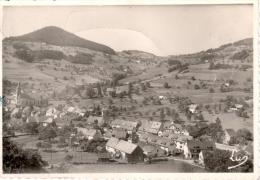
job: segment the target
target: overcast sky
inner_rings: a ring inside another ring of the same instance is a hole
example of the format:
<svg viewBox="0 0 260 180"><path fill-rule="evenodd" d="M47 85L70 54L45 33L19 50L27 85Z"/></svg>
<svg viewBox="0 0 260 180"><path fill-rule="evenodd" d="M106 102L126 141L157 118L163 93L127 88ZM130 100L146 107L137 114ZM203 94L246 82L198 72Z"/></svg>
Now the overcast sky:
<svg viewBox="0 0 260 180"><path fill-rule="evenodd" d="M140 50L153 53L157 55L171 55L176 54L191 53L216 47L226 43L232 42L253 36L253 7L250 5L200 5L192 6L125 6L73 7L5 7L3 15L3 36L5 37L21 35L46 26L57 26L84 38L90 40L107 45L117 51L126 50Z"/></svg>

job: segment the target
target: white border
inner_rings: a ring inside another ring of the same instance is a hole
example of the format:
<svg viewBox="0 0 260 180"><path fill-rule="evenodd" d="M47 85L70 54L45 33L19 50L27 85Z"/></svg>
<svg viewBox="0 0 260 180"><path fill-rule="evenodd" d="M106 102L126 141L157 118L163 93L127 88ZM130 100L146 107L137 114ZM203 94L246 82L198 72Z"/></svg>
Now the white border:
<svg viewBox="0 0 260 180"><path fill-rule="evenodd" d="M217 4L253 4L254 6L254 69L253 79L254 85L254 155L254 173L79 173L57 174L2 174L2 168L0 168L0 178L13 178L17 179L20 178L24 179L31 178L35 179L36 178L72 178L105 179L127 179L174 179L188 179L192 180L197 179L208 179L212 180L219 179L225 180L226 179L239 179L244 180L259 179L260 177L259 171L260 167L260 158L259 154L260 150L260 143L259 139L260 135L260 124L257 120L259 116L258 112L259 108L259 82L258 75L260 75L259 70L258 51L259 53L258 42L258 29L259 1L257 0L152 0L83 0L38 0L40 1L32 0L21 0L12 1L0 0L0 21L1 25L0 30L0 38L2 38L2 6L66 6L89 5L93 6L112 5L182 5ZM0 151L0 164L2 164L2 151ZM2 57L2 43L0 46L0 57ZM0 108L0 116L2 120L2 108ZM2 121L0 121L0 127L2 127ZM0 63L0 67L2 67L2 60ZM0 81L0 88L2 85L2 81ZM2 88L0 90L0 94L2 94ZM2 79L2 71L0 77ZM1 142L0 147L3 147ZM0 132L2 135L2 128Z"/></svg>

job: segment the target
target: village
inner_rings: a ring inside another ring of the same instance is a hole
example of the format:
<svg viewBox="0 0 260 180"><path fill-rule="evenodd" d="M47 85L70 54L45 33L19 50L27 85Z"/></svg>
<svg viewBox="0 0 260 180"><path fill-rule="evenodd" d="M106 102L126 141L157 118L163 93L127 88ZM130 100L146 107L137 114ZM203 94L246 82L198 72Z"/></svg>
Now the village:
<svg viewBox="0 0 260 180"><path fill-rule="evenodd" d="M3 138L10 138L22 146L22 148L38 152L47 163L46 167L47 171L54 172L63 168L64 163L77 165L84 164L151 164L166 161L180 161L204 169L209 169L210 163L210 157L218 156L217 151L242 153L248 156L251 162L253 157L253 140L252 133L246 129L235 130L231 128L223 129L219 114L236 114L244 117L249 116L246 112L249 107L247 100L238 100L234 97L230 96L216 104L195 104L187 97L178 96L170 93L160 95L151 93L154 88L159 88L148 81L128 82L124 83L118 82L88 84L77 88L82 90L86 97L83 104L81 96L77 95L64 99L52 95L51 99L39 93L34 93L21 83L6 82L13 91L6 97L7 101L4 107ZM212 120L207 122L204 117L206 112ZM167 84L163 84L161 89L168 89ZM228 82L222 86L229 86ZM154 94L148 96L145 94Z"/></svg>

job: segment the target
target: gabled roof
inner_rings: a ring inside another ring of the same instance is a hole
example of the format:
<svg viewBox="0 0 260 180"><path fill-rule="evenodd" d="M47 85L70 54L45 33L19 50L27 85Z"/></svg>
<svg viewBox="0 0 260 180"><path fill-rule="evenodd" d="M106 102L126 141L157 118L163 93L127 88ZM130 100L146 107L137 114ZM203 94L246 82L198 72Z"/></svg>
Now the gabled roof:
<svg viewBox="0 0 260 180"><path fill-rule="evenodd" d="M162 123L157 121L152 121L151 124L151 128L154 129L159 129L161 127Z"/></svg>
<svg viewBox="0 0 260 180"><path fill-rule="evenodd" d="M116 148L116 146L120 140L116 138L112 137L111 137L106 144L106 146L113 147L111 148Z"/></svg>
<svg viewBox="0 0 260 180"><path fill-rule="evenodd" d="M132 154L134 150L138 147L137 145L126 141L120 140L118 144L116 145L116 149L120 151L124 152L128 154Z"/></svg>
<svg viewBox="0 0 260 180"><path fill-rule="evenodd" d="M141 127L138 129L141 131L149 132L150 133L157 134L159 131L162 125L162 123L157 121L155 121L143 120L142 123Z"/></svg>

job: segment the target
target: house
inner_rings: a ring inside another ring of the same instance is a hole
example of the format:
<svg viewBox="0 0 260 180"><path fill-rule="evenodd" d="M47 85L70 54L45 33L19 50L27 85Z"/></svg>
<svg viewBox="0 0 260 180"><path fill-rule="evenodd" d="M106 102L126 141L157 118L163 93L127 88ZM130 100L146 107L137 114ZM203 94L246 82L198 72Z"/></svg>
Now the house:
<svg viewBox="0 0 260 180"><path fill-rule="evenodd" d="M100 131L100 130L93 129L89 128L85 128L77 127L76 130L77 128L77 132L80 137L81 135L81 138L85 138L89 140L94 140L98 139L102 137L102 135Z"/></svg>
<svg viewBox="0 0 260 180"><path fill-rule="evenodd" d="M126 140L128 136L127 131L125 129L121 128L114 128L112 132L112 137L119 138L117 139L122 139Z"/></svg>
<svg viewBox="0 0 260 180"><path fill-rule="evenodd" d="M129 86L127 85L123 85L125 86L118 86L116 89L116 95L119 96L124 96L129 94Z"/></svg>
<svg viewBox="0 0 260 180"><path fill-rule="evenodd" d="M145 145L140 147L142 148L142 149L145 156L148 157L159 157L165 155L165 153L162 149L157 146L151 145Z"/></svg>
<svg viewBox="0 0 260 180"><path fill-rule="evenodd" d="M184 128L181 124L176 124L172 122L168 121L166 121L166 123L165 121L163 125L162 132L164 132L166 134L168 133L181 134L189 136L189 134L188 130Z"/></svg>
<svg viewBox="0 0 260 180"><path fill-rule="evenodd" d="M236 136L236 134L235 130L231 129L225 129L224 132L223 143L225 144L229 144L229 143L231 139L231 138Z"/></svg>
<svg viewBox="0 0 260 180"><path fill-rule="evenodd" d="M139 141L143 142L147 144L159 147L164 153L164 155L168 155L176 153L177 151L175 142L171 139L163 137L160 137L156 135L149 133L148 133L143 132L139 134Z"/></svg>
<svg viewBox="0 0 260 180"><path fill-rule="evenodd" d="M164 138L161 138L157 140L155 144L159 146L161 149L165 151L165 155L172 155L176 153L177 152L176 149L176 143L175 145L174 141Z"/></svg>
<svg viewBox="0 0 260 180"><path fill-rule="evenodd" d="M112 129L113 128L122 128L126 130L128 130L126 131L130 134L132 134L132 132L136 130L138 126L138 122L134 121L130 121L117 119L111 122Z"/></svg>
<svg viewBox="0 0 260 180"><path fill-rule="evenodd" d="M161 100L166 100L168 98L166 97L161 95L157 97Z"/></svg>
<svg viewBox="0 0 260 180"><path fill-rule="evenodd" d="M45 127L50 124L53 123L53 118L51 117L47 117L49 118L46 118L39 123L43 124L41 125Z"/></svg>
<svg viewBox="0 0 260 180"><path fill-rule="evenodd" d="M199 153L198 164L204 167L205 165L204 161L205 153L208 151L203 150Z"/></svg>
<svg viewBox="0 0 260 180"><path fill-rule="evenodd" d="M116 159L120 160L124 162L132 163L141 162L144 160L144 156L143 151L138 145L122 140L117 139L112 137L107 143L106 146L106 150Z"/></svg>
<svg viewBox="0 0 260 180"><path fill-rule="evenodd" d="M203 150L208 150L210 151L214 149L215 148L215 144L213 142L209 141L192 140L190 140L186 142L184 148L183 147L184 151L184 157L187 159L198 159L199 157L199 153Z"/></svg>
<svg viewBox="0 0 260 180"><path fill-rule="evenodd" d="M107 88L106 91L107 95L111 97L115 97L116 93L116 90L113 88Z"/></svg>
<svg viewBox="0 0 260 180"><path fill-rule="evenodd" d="M186 142L191 140L193 139L192 136L186 135L182 135L178 134L177 137L177 139L175 139L176 148L179 152L183 152L184 150L185 144Z"/></svg>
<svg viewBox="0 0 260 180"><path fill-rule="evenodd" d="M192 140L193 139L192 136L180 134L176 134L171 132L163 132L162 136L160 137L166 138L174 142L176 146L176 150L179 152L183 152L184 150L185 143L189 140Z"/></svg>
<svg viewBox="0 0 260 180"><path fill-rule="evenodd" d="M193 104L189 105L189 111L193 114L197 113L197 111L198 105L196 104Z"/></svg>
<svg viewBox="0 0 260 180"><path fill-rule="evenodd" d="M92 125L97 123L100 127L101 126L104 124L104 120L103 117L95 116L89 116L87 119L87 123Z"/></svg>
<svg viewBox="0 0 260 180"><path fill-rule="evenodd" d="M164 124L160 123L162 122L156 121L143 120L141 123L141 126L139 127L139 131L145 132L158 135L159 134L161 134L162 126Z"/></svg>
<svg viewBox="0 0 260 180"><path fill-rule="evenodd" d="M238 110L239 109L243 108L243 105L241 104L235 104L235 106Z"/></svg>
<svg viewBox="0 0 260 180"><path fill-rule="evenodd" d="M115 154L116 153L116 149L115 148L118 143L120 140L114 137L111 137L106 144L106 151L112 154Z"/></svg>

